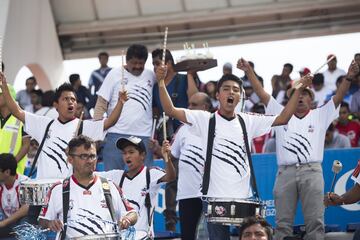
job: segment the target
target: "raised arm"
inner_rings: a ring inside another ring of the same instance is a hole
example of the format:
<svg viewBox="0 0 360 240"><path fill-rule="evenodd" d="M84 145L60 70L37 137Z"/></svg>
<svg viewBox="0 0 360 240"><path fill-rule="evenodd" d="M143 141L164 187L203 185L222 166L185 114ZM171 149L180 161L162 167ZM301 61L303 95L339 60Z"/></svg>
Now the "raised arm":
<svg viewBox="0 0 360 240"><path fill-rule="evenodd" d="M123 91L125 92L119 92L119 98L117 103L115 106L115 107L107 119L105 119L104 124L104 130L106 130L114 125L118 120L120 116L124 103L128 100L128 96L127 91Z"/></svg>
<svg viewBox="0 0 360 240"><path fill-rule="evenodd" d="M166 77L166 67L160 66L159 66L156 71L156 76L158 81L159 89L160 100L164 111L167 115L176 119L182 122L187 122L185 113L184 109L180 108L175 108L167 91L166 86L164 80L165 75Z"/></svg>
<svg viewBox="0 0 360 240"><path fill-rule="evenodd" d="M187 74L187 84L188 82L187 93L188 99L190 99L192 95L198 92L198 89L196 85L194 77L193 72L189 71Z"/></svg>
<svg viewBox="0 0 360 240"><path fill-rule="evenodd" d="M0 86L2 90L2 93L3 95L8 108L12 115L14 116L22 122L24 123L25 121L25 113L15 101L11 96L8 88L6 79L3 73L1 71L0 73Z"/></svg>
<svg viewBox="0 0 360 240"><path fill-rule="evenodd" d="M95 120L99 120L103 119L104 113L107 111L108 107L108 102L102 97L98 95L96 104L94 110L94 118Z"/></svg>
<svg viewBox="0 0 360 240"><path fill-rule="evenodd" d="M352 81L354 80L356 76L359 72L359 66L353 59L348 69L348 72L346 76L345 80L342 81L339 87L336 92L335 97L334 95L333 99L335 107L336 109L342 101L348 90L350 86Z"/></svg>
<svg viewBox="0 0 360 240"><path fill-rule="evenodd" d="M293 93L290 98L284 109L282 111L277 117L273 123L272 126L276 126L283 125L287 124L290 119L295 112L297 107L299 97L302 90L306 87L310 86L312 82L313 77L309 74L301 78L297 84L302 84L302 86L298 88L295 87Z"/></svg>
<svg viewBox="0 0 360 240"><path fill-rule="evenodd" d="M30 143L31 137L27 135L28 136L22 136L22 140L21 147L19 151L16 155L15 158L18 163L28 152L30 147Z"/></svg>
<svg viewBox="0 0 360 240"><path fill-rule="evenodd" d="M244 71L250 81L255 93L257 94L260 99L260 101L266 105L266 107L270 99L270 95L265 91L261 84L261 83L256 76L255 73L250 65L245 59L241 58L238 60L237 67L240 69Z"/></svg>

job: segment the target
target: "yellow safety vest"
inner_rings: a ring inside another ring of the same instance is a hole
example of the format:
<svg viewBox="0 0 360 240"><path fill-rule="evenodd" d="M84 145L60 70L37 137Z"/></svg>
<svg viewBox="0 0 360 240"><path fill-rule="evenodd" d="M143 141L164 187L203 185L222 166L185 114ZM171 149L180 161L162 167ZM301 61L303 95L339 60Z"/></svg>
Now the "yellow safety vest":
<svg viewBox="0 0 360 240"><path fill-rule="evenodd" d="M20 120L16 119L15 117L11 115L9 119L8 119L3 127L4 128L0 128L0 153L11 153L15 156L16 156L20 149L22 144L22 129L23 125ZM17 169L17 173L19 174L23 174L25 169L26 159L26 155L18 162Z"/></svg>

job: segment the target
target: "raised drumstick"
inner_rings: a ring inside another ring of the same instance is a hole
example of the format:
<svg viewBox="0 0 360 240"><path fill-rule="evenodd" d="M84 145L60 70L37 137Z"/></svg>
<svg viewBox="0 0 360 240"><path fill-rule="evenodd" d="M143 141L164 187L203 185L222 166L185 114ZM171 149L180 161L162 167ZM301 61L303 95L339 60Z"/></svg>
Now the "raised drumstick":
<svg viewBox="0 0 360 240"><path fill-rule="evenodd" d="M76 130L74 134L74 137L78 136L78 134L82 120L83 119L84 111L82 111L80 117L79 118L79 122L78 122Z"/></svg>
<svg viewBox="0 0 360 240"><path fill-rule="evenodd" d="M125 83L124 74L125 68L124 70L125 66L124 56L125 54L123 49L122 51L122 80L121 78L122 92L126 91L125 90Z"/></svg>
<svg viewBox="0 0 360 240"><path fill-rule="evenodd" d="M342 170L342 163L338 160L334 160L332 168L332 173L333 171L334 175L331 185L329 193L330 192L334 191L333 190L333 189L335 182L337 174Z"/></svg>
<svg viewBox="0 0 360 240"><path fill-rule="evenodd" d="M2 47L3 39L1 35L0 38L0 72L3 72L2 65Z"/></svg>
<svg viewBox="0 0 360 240"><path fill-rule="evenodd" d="M163 114L163 139L166 140L167 138L166 123L166 116L164 111Z"/></svg>
<svg viewBox="0 0 360 240"><path fill-rule="evenodd" d="M313 74L317 74L320 70L332 60L336 57L334 55L329 59L314 72ZM303 84L301 83L296 84L296 82L294 88L296 89L300 89L298 88L302 87Z"/></svg>
<svg viewBox="0 0 360 240"><path fill-rule="evenodd" d="M165 59L166 53L167 39L168 31L168 27L165 28L164 39L163 50L162 63L164 67L165 65Z"/></svg>
<svg viewBox="0 0 360 240"><path fill-rule="evenodd" d="M152 130L152 134L151 135L152 139L155 139L155 133L157 120L155 117L153 120Z"/></svg>

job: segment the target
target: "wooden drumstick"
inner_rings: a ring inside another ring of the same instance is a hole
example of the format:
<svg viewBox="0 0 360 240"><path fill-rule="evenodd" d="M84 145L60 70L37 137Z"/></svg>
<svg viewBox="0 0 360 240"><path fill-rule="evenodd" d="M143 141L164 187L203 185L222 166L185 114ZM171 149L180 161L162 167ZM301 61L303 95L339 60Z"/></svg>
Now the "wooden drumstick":
<svg viewBox="0 0 360 240"><path fill-rule="evenodd" d="M79 122L78 122L76 130L74 134L74 137L78 136L78 131L79 131L82 120L83 119L84 111L82 111L80 117L79 118Z"/></svg>
<svg viewBox="0 0 360 240"><path fill-rule="evenodd" d="M333 190L333 189L335 182L337 174L342 170L342 163L338 160L334 160L332 168L332 173L333 171L334 175L331 185L330 190L331 193Z"/></svg>
<svg viewBox="0 0 360 240"><path fill-rule="evenodd" d="M3 39L1 35L0 38L0 72L3 72L2 65L2 47Z"/></svg>
<svg viewBox="0 0 360 240"><path fill-rule="evenodd" d="M155 134L157 119L155 118L153 119L152 134L151 135L152 139L155 139Z"/></svg>
<svg viewBox="0 0 360 240"><path fill-rule="evenodd" d="M165 59L166 53L167 39L168 31L168 27L165 28L164 39L163 50L162 63L164 67L165 65Z"/></svg>
<svg viewBox="0 0 360 240"><path fill-rule="evenodd" d="M316 70L313 74L313 75L318 73L322 68L335 58L334 54L330 59L329 59ZM296 84L296 82L294 88L296 89L300 89L298 88L302 87L303 84L301 83Z"/></svg>
<svg viewBox="0 0 360 240"><path fill-rule="evenodd" d="M123 49L122 51L122 80L121 78L122 92L126 91L125 90L125 78L124 80L125 68L124 70L125 66L124 56L125 54Z"/></svg>
<svg viewBox="0 0 360 240"><path fill-rule="evenodd" d="M167 136L166 121L166 116L164 111L163 113L163 139L166 140L167 140ZM166 152L163 157L165 162L168 162L168 155Z"/></svg>

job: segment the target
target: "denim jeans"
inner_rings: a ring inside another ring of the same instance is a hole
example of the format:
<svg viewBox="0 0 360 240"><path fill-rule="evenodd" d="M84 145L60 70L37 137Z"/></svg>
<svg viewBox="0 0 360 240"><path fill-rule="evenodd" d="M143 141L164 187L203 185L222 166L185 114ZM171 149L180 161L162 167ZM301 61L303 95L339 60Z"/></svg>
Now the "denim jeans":
<svg viewBox="0 0 360 240"><path fill-rule="evenodd" d="M121 169L121 170L125 169L125 164L122 157L122 152L116 146L116 141L120 138L127 138L131 136L131 135L112 133L107 133L105 137L104 144L104 146L101 152L101 155L103 160L104 166L104 170L107 171L115 169ZM147 154L145 160L145 165L148 167L152 166L153 162L153 153L151 149L149 149L149 141L150 141L149 137L147 137L135 136L142 139L146 147Z"/></svg>

